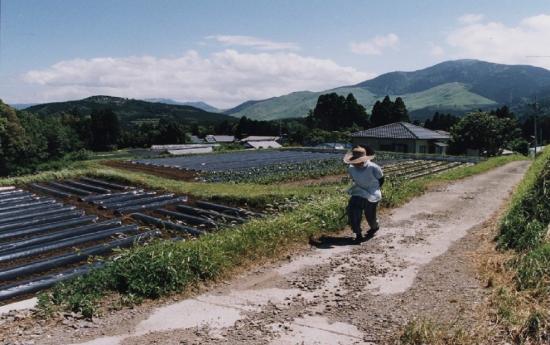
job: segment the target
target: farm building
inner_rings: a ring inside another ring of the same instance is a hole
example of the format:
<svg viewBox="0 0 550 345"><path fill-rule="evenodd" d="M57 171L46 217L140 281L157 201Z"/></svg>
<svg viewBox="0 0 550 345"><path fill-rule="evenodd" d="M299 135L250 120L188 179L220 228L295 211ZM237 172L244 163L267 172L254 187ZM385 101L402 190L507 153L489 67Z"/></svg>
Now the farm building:
<svg viewBox="0 0 550 345"><path fill-rule="evenodd" d="M260 149L275 148L279 148L283 146L276 141L281 138L273 136L250 136L240 140L241 144L242 142L246 148Z"/></svg>
<svg viewBox="0 0 550 345"><path fill-rule="evenodd" d="M193 135L190 136L191 142L193 144L202 144L206 142L205 139L202 139L197 136Z"/></svg>
<svg viewBox="0 0 550 345"><path fill-rule="evenodd" d="M235 137L234 136L224 135L208 135L205 137L205 141L208 143L231 143L235 141Z"/></svg>
<svg viewBox="0 0 550 345"><path fill-rule="evenodd" d="M361 131L352 134L351 137L353 145L367 145L371 147L375 150L409 153L426 153L445 154L450 136L444 133L441 133L405 122L398 122Z"/></svg>

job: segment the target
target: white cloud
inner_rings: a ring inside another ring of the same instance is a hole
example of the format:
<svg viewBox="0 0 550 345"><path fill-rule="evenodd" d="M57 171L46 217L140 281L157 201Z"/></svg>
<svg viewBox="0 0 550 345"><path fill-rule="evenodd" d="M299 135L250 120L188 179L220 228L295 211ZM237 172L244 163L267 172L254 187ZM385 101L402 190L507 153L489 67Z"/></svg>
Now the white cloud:
<svg viewBox="0 0 550 345"><path fill-rule="evenodd" d="M465 24L451 32L447 38L447 43L456 50L459 57L474 58L509 64L530 64L550 68L550 44L548 44L550 35L550 15L542 14L522 19L516 26L509 26L499 22L488 22Z"/></svg>
<svg viewBox="0 0 550 345"><path fill-rule="evenodd" d="M373 76L350 67L340 66L331 60L308 57L286 52L245 54L234 50L224 50L205 57L194 51L189 51L182 56L173 58L161 58L149 56L117 58L108 57L88 59L78 59L61 61L45 69L29 71L23 75L23 80L28 83L41 86L42 91L35 101L47 101L73 99L99 94L136 98L172 98L178 100L201 100L220 107L229 107L246 100L267 98L299 90L311 90L318 91L338 86L357 83Z"/></svg>
<svg viewBox="0 0 550 345"><path fill-rule="evenodd" d="M458 18L459 22L463 24L471 24L479 22L483 20L484 16L483 14L465 14Z"/></svg>
<svg viewBox="0 0 550 345"><path fill-rule="evenodd" d="M350 42L350 48L353 53L363 55L381 55L385 49L389 48L396 49L399 43L399 37L393 33L388 33L390 34L380 36L376 36L368 41L362 42Z"/></svg>
<svg viewBox="0 0 550 345"><path fill-rule="evenodd" d="M441 57L445 55L445 51L444 48L439 45L433 44L435 43L430 43L430 55L434 56L435 57Z"/></svg>
<svg viewBox="0 0 550 345"><path fill-rule="evenodd" d="M254 48L260 50L270 51L277 50L299 50L299 46L295 43L291 42L279 42L273 41L251 36L233 35L214 35L205 37L208 39L214 40L226 46L242 46Z"/></svg>

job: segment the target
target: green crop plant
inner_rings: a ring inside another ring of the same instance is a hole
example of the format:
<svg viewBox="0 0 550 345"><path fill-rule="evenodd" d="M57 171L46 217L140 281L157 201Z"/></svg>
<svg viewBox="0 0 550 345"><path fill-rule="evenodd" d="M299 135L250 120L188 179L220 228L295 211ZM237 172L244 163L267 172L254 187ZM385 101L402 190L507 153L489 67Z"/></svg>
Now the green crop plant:
<svg viewBox="0 0 550 345"><path fill-rule="evenodd" d="M207 182L244 183L268 184L285 181L291 181L309 178L317 178L329 175L341 174L345 173L346 168L341 159L318 160L308 161L298 163L291 163L279 164L241 170L228 170L202 173L200 179Z"/></svg>

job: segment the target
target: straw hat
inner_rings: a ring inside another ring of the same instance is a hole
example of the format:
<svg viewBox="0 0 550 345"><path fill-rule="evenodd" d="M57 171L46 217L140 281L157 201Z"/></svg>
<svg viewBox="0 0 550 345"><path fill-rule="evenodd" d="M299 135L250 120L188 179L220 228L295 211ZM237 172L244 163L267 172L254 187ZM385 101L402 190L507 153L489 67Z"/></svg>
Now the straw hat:
<svg viewBox="0 0 550 345"><path fill-rule="evenodd" d="M343 159L344 163L349 164L354 164L363 163L367 161L371 161L375 156L373 152L371 155L367 155L367 150L364 148L360 146L353 148L351 152L346 153L346 154Z"/></svg>

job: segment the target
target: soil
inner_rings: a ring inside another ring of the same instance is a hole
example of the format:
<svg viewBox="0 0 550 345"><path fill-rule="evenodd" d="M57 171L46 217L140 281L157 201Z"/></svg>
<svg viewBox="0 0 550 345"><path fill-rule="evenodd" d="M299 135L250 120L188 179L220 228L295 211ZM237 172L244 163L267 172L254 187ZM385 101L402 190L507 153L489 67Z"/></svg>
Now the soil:
<svg viewBox="0 0 550 345"><path fill-rule="evenodd" d="M115 160L111 161L108 161L101 163L110 167L128 170L130 171L146 173L166 178L179 180L186 181L195 181L196 177L198 176L198 172L187 170L181 170L174 168L154 166L150 166L142 164L133 164L126 161Z"/></svg>
<svg viewBox="0 0 550 345"><path fill-rule="evenodd" d="M397 335L410 320L427 319L475 332L487 326L482 311L490 291L479 277L474 257L485 241L489 241L481 230L486 222L493 219L527 169L529 162L514 162L485 173L434 189L404 205L380 216L381 229L374 237L360 245L353 245L349 232L312 239L310 248L277 263L263 265L212 287L207 291L191 297L175 297L161 301L149 301L135 308L111 312L98 320L86 321L71 313L56 319L57 324L45 322L34 324L17 321L26 318L29 312L21 311L0 318L0 331L4 338L3 344L85 344L89 345L200 344L305 344L377 344L394 343Z"/></svg>

